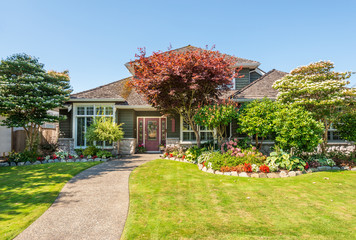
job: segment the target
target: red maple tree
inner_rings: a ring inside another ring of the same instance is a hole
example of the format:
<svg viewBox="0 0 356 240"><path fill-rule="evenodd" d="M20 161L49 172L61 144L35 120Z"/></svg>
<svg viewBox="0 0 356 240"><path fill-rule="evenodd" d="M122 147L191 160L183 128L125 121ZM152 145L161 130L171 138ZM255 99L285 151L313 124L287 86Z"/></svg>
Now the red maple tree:
<svg viewBox="0 0 356 240"><path fill-rule="evenodd" d="M145 96L149 103L163 113L171 115L180 115L186 123L190 125L196 136L197 145L200 147L200 140L198 127L193 118L199 106L205 105L219 99L222 93L227 90L232 81L241 69L235 66L236 62L236 58L228 55L222 54L218 51L208 50L193 47L163 52L159 51L153 53L150 57L146 57L146 49L140 48L135 61L131 62L131 66L134 71L134 76L129 84L139 93Z"/></svg>

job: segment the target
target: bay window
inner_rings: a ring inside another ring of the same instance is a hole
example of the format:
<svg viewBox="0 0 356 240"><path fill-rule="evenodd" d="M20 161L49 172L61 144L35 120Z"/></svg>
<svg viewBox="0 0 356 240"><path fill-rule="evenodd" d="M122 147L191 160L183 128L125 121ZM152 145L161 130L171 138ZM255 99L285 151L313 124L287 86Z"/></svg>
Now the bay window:
<svg viewBox="0 0 356 240"><path fill-rule="evenodd" d="M114 119L114 107L111 105L104 106L92 105L79 105L74 108L74 112L75 134L74 133L75 139L75 146L79 148L84 148L90 145L87 141L85 137L86 132L89 127L94 121L95 118L103 117L107 118ZM112 147L112 143L106 142L95 142L91 143L97 146L101 146L108 147Z"/></svg>

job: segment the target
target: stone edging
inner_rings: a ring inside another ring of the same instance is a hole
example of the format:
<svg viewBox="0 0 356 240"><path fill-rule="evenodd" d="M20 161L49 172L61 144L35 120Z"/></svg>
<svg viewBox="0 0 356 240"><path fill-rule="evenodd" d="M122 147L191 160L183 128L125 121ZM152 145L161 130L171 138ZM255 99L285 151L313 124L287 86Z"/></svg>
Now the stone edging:
<svg viewBox="0 0 356 240"><path fill-rule="evenodd" d="M77 158L79 159L66 159L68 160L62 159L57 159L53 160L53 159L41 161L38 161L38 160L32 163L28 161L26 162L18 162L17 165L16 164L15 162L0 162L0 167L14 166L19 166L36 165L42 164L57 163L65 163L84 162L100 162L98 161L105 162L110 161L115 159L108 158L110 159L103 159L99 158L91 159L87 159L85 158L81 159Z"/></svg>
<svg viewBox="0 0 356 240"><path fill-rule="evenodd" d="M326 171L335 170L347 170L356 171L356 167L349 169L349 167L336 167L323 166L316 168L311 168L306 171L292 171L282 170L278 172L264 173L260 172L256 173L256 172L249 173L245 172L241 172L239 173L234 171L232 172L226 172L216 171L210 168L204 167L203 164L197 164L199 169L199 170L210 173L219 175L236 176L243 177L264 178L278 178L293 177L314 172ZM184 162L194 164L186 160L184 160L177 158L171 158L167 157L163 159Z"/></svg>

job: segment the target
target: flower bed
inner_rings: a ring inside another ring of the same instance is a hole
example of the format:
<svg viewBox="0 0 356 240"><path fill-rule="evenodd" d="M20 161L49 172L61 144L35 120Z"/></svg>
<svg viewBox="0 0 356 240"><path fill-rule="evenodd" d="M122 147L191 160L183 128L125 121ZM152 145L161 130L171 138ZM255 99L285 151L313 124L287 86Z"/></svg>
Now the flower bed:
<svg viewBox="0 0 356 240"><path fill-rule="evenodd" d="M23 153L19 153L11 152L6 162L1 162L0 167L13 166L31 165L44 164L62 162L87 162L100 161L105 162L113 159L112 155L103 151L98 153L99 156L95 155L91 156L91 155L84 156L86 155L69 154L68 152L57 152L51 155L48 155L45 157L40 156L36 157L31 156L27 156Z"/></svg>
<svg viewBox="0 0 356 240"><path fill-rule="evenodd" d="M356 171L356 168L352 168L352 165L348 166L337 166L333 160L324 156L311 155L307 158L303 158L295 156L283 151L278 148L267 157L257 150L255 147L251 146L244 149L240 146L237 139L235 139L222 144L220 151L209 150L202 148L192 147L187 150L174 146L167 148L163 156L166 159L188 162L198 164L199 169L203 171L215 174L245 177L266 178L290 177L318 171L341 170L352 170Z"/></svg>

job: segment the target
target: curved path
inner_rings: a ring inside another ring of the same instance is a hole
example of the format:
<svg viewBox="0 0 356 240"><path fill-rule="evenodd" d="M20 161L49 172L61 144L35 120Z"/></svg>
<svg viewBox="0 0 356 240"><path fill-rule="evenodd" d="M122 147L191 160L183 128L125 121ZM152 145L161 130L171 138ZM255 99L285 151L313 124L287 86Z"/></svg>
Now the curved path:
<svg viewBox="0 0 356 240"><path fill-rule="evenodd" d="M118 240L121 236L128 213L129 201L129 195L128 182L131 171L138 166L148 161L159 158L157 154L139 154L103 163L86 170L80 173L70 180L62 189L58 197L49 209L26 229L14 239L23 240L42 239L46 240L67 239L103 239L107 240L112 239Z"/></svg>

